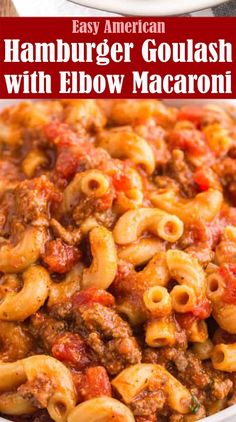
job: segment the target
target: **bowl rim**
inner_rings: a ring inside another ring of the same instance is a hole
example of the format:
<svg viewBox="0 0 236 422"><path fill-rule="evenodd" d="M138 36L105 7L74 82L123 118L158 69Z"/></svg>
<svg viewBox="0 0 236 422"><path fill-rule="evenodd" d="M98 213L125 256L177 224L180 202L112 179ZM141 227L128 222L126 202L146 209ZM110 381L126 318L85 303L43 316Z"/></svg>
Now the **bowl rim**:
<svg viewBox="0 0 236 422"><path fill-rule="evenodd" d="M211 7L219 5L228 1L229 0L181 0L181 2L173 0L116 0L113 2L110 0L66 0L79 5L89 7L92 9L96 9L102 11L121 14L125 15L136 16L161 16L176 15L199 11L203 9L211 8Z"/></svg>
<svg viewBox="0 0 236 422"><path fill-rule="evenodd" d="M225 409L224 409L217 413L202 419L198 422L223 422L227 421L229 422L229 419L226 420L226 418L230 418L230 417L234 418L236 415L236 404L235 404L231 406ZM233 418L231 422L233 422L236 420L234 419Z"/></svg>
<svg viewBox="0 0 236 422"><path fill-rule="evenodd" d="M235 404L231 406L225 409L224 409L217 413L202 419L197 422L233 422L235 421L236 411L236 404ZM0 422L13 422L9 419L7 419L0 417ZM235 418L230 421L228 418L232 418L230 417Z"/></svg>

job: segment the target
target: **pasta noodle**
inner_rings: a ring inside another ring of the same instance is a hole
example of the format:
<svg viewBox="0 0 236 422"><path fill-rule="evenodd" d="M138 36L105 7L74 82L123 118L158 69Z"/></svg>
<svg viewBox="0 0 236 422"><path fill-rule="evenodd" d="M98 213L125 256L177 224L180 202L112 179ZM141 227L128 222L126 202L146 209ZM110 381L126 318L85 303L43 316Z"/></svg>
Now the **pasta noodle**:
<svg viewBox="0 0 236 422"><path fill-rule="evenodd" d="M122 131L115 132L109 131L111 132L103 132L99 135L98 140L98 145L102 147L108 151L111 156L119 158L123 157L130 158L135 164L143 167L148 174L152 174L154 170L155 166L154 154L149 144L143 139L134 133L130 132Z"/></svg>
<svg viewBox="0 0 236 422"><path fill-rule="evenodd" d="M12 247L9 245L5 245L1 247L0 252L0 271L7 273L13 273L20 272L27 268L30 265L35 263L38 259L42 250L45 240L45 232L44 228L33 227L29 227L24 234L22 239L16 246Z"/></svg>
<svg viewBox="0 0 236 422"><path fill-rule="evenodd" d="M90 235L91 248L93 256L93 261L89 269L84 269L82 277L82 287L85 288L92 286L107 289L114 279L116 273L117 265L117 260L116 251L113 239L111 233L106 229L102 227L96 227L91 230Z"/></svg>
<svg viewBox="0 0 236 422"><path fill-rule="evenodd" d="M236 366L235 359L235 353L236 345L234 344L219 344L213 348L211 358L212 356L212 361L213 367L219 370L224 371L232 372L235 371Z"/></svg>
<svg viewBox="0 0 236 422"><path fill-rule="evenodd" d="M36 408L30 404L28 400L23 398L16 393L5 393L0 396L0 412L1 412L7 415L17 415L30 414L35 412Z"/></svg>
<svg viewBox="0 0 236 422"><path fill-rule="evenodd" d="M113 232L114 238L117 243L121 245L128 244L137 240L141 234L145 231L149 231L159 237L170 242L174 242L182 236L183 232L183 224L178 218L173 215L169 215L158 209L150 208L141 208L137 210L129 211L122 216L118 221L115 227Z"/></svg>
<svg viewBox="0 0 236 422"><path fill-rule="evenodd" d="M145 340L148 345L152 347L174 346L175 342L175 326L173 322L170 318L164 317L162 317L162 318L150 320L147 324L146 329L146 333Z"/></svg>
<svg viewBox="0 0 236 422"><path fill-rule="evenodd" d="M172 289L171 294L172 303L173 309L177 312L182 313L191 312L196 304L197 302L197 297L195 293L194 292L193 288L186 285L181 285L183 286L176 286Z"/></svg>
<svg viewBox="0 0 236 422"><path fill-rule="evenodd" d="M78 417L81 422L88 422L86 421L95 422L109 422L113 419L114 420L118 420L121 422L134 422L135 420L130 410L125 405L118 401L111 398L106 397L100 398L93 399L86 401L75 408L71 413L68 418L68 422L74 422L78 421Z"/></svg>
<svg viewBox="0 0 236 422"><path fill-rule="evenodd" d="M236 320L235 316L236 306L234 303L228 303L223 300L226 289L226 285L225 280L219 271L213 273L208 277L207 282L207 294L209 298L212 302L212 309L213 307L212 313L221 328L231 333L236 333L236 329L235 324Z"/></svg>
<svg viewBox="0 0 236 422"><path fill-rule="evenodd" d="M70 411L75 405L76 396L71 374L70 372L62 363L51 357L42 355L36 355L25 359L11 363L0 363L0 375L7 379L1 382L0 387L0 391L12 388L20 384L24 384L27 380L31 383L36 382L41 373L46 383L47 378L53 380L53 393L49 399L47 407L50 415L56 422L66 421L68 415ZM12 401L18 403L18 415L20 411L24 414L27 407L32 411L32 406L29 399L25 401L21 399L20 392L18 398L16 393L12 392ZM0 395L0 404L2 399L3 406L8 406L8 404L5 396Z"/></svg>
<svg viewBox="0 0 236 422"><path fill-rule="evenodd" d="M166 255L168 268L172 277L181 284L186 285L196 293L199 297L205 295L206 287L205 275L204 272L196 259L190 255L182 251L176 250L169 250Z"/></svg>
<svg viewBox="0 0 236 422"><path fill-rule="evenodd" d="M206 360L210 359L213 347L213 345L210 339L207 339L207 340L201 343L197 342L194 343L192 349L196 355L197 355L200 360Z"/></svg>
<svg viewBox="0 0 236 422"><path fill-rule="evenodd" d="M170 190L159 194L153 193L149 196L154 206L158 207L169 213L174 214L180 218L184 223L189 223L200 214L202 219L206 221L212 221L219 211L221 207L223 199L222 194L219 190L209 189L208 191L197 194L194 199L189 199L181 198L177 193Z"/></svg>
<svg viewBox="0 0 236 422"><path fill-rule="evenodd" d="M151 381L155 377L166 379L165 389L168 396L169 405L176 410L184 414L188 412L188 407L190 406L191 398L189 392L167 371L161 365L149 364L139 364L126 369L117 376L112 382L113 387L117 390L122 397L125 403L131 403L141 391L146 389Z"/></svg>
<svg viewBox="0 0 236 422"><path fill-rule="evenodd" d="M166 288L159 286L154 286L145 291L143 298L146 308L150 311L152 315L159 317L168 315L171 313L172 309L172 305L170 296Z"/></svg>
<svg viewBox="0 0 236 422"><path fill-rule="evenodd" d="M191 325L186 331L187 337L189 341L194 343L196 342L201 343L205 343L205 342L208 338L208 330L205 321L199 320L201 321L194 321Z"/></svg>
<svg viewBox="0 0 236 422"><path fill-rule="evenodd" d="M118 258L122 259L134 265L135 266L144 264L150 260L156 253L164 250L163 244L158 239L152 238L142 238L131 244L122 246L118 250Z"/></svg>
<svg viewBox="0 0 236 422"><path fill-rule="evenodd" d="M16 293L8 293L3 300L0 305L0 319L4 320L17 321L21 321L27 318L39 309L44 303L48 295L51 282L50 278L47 272L43 267L37 266L32 266L27 269L23 274L23 279L24 285L20 292Z"/></svg>

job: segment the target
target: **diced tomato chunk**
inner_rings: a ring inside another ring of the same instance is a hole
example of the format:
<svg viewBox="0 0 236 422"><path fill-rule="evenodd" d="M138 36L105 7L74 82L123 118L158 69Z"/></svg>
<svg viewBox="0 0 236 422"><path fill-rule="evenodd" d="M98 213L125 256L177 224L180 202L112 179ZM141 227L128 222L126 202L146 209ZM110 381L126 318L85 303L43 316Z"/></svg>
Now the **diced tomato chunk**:
<svg viewBox="0 0 236 422"><path fill-rule="evenodd" d="M205 319L209 317L211 313L211 306L210 302L206 299L197 304L193 309L191 312L189 312L182 314L176 314L176 318L182 329L189 329L196 320L200 320Z"/></svg>
<svg viewBox="0 0 236 422"><path fill-rule="evenodd" d="M125 191L129 189L130 187L130 181L128 177L124 174L119 172L113 176L113 185L117 192L118 191Z"/></svg>
<svg viewBox="0 0 236 422"><path fill-rule="evenodd" d="M94 287L92 287L77 293L74 295L72 300L73 308L77 308L81 306L83 306L87 307L92 306L96 303L103 304L101 305L108 306L113 306L115 302L113 296L109 293L104 290L98 289Z"/></svg>
<svg viewBox="0 0 236 422"><path fill-rule="evenodd" d="M174 148L178 148L183 150L189 153L190 154L197 156L202 155L208 153L208 148L205 142L205 139L203 133L197 130L181 129L183 130L176 130L171 133L170 138L170 143L173 149Z"/></svg>
<svg viewBox="0 0 236 422"><path fill-rule="evenodd" d="M79 156L74 154L69 149L65 149L58 154L58 156L55 167L57 172L58 172L61 177L68 179L72 178L74 176L78 169L79 163Z"/></svg>
<svg viewBox="0 0 236 422"><path fill-rule="evenodd" d="M193 178L194 182L198 185L200 191L205 191L209 189L211 185L210 186L210 181L209 177L207 173L200 169L201 170L198 170L194 173Z"/></svg>
<svg viewBox="0 0 236 422"><path fill-rule="evenodd" d="M225 283L225 287L222 299L225 303L234 304L236 304L236 265L234 264L225 264L221 266L219 270L219 274L224 278Z"/></svg>
<svg viewBox="0 0 236 422"><path fill-rule="evenodd" d="M54 121L45 125L43 129L44 134L48 140L53 141L59 134L59 129L61 126L59 122L58 121Z"/></svg>
<svg viewBox="0 0 236 422"><path fill-rule="evenodd" d="M194 182L197 184L199 191L205 191L211 188L213 188L221 190L221 186L217 176L210 167L205 168L207 167L199 169L198 169L194 172L193 177Z"/></svg>
<svg viewBox="0 0 236 422"><path fill-rule="evenodd" d="M190 312L182 314L176 314L176 318L181 327L182 328L188 330L192 325L197 319L197 317Z"/></svg>
<svg viewBox="0 0 236 422"><path fill-rule="evenodd" d="M112 170L110 175L112 179L112 183L114 188L116 192L120 192L120 191L124 192L132 188L133 184L132 183L131 176L132 178L132 173L130 173L130 169L132 168L132 162L131 164L128 160L125 162L120 161L117 163L114 159L114 163L116 163L116 165Z"/></svg>
<svg viewBox="0 0 236 422"><path fill-rule="evenodd" d="M105 368L101 366L91 367L86 369L84 375L82 379L81 393L82 393L83 400L87 400L98 397L103 396L111 396L111 385Z"/></svg>
<svg viewBox="0 0 236 422"><path fill-rule="evenodd" d="M76 247L65 244L60 238L56 240L48 241L45 246L45 251L43 257L44 262L48 265L50 271L59 273L63 274L71 270L75 263L79 261L81 255L79 251Z"/></svg>
<svg viewBox="0 0 236 422"><path fill-rule="evenodd" d="M179 120L185 120L190 121L193 123L197 126L199 126L204 116L204 112L203 108L195 106L196 107L192 106L193 107L184 107L180 109L177 118Z"/></svg>
<svg viewBox="0 0 236 422"><path fill-rule="evenodd" d="M72 131L70 129L66 124L61 123L57 121L54 121L44 126L43 131L45 136L53 143L57 146L60 147L64 147L75 146L77 145L79 140L75 133Z"/></svg>
<svg viewBox="0 0 236 422"><path fill-rule="evenodd" d="M70 333L63 333L57 337L52 347L52 356L61 361L76 368L78 370L80 370L91 364L91 360L89 358L89 351L87 346L78 334Z"/></svg>
<svg viewBox="0 0 236 422"><path fill-rule="evenodd" d="M210 300L205 299L200 302L194 307L192 311L193 315L197 317L199 319L205 319L209 317L211 313L211 305L209 301Z"/></svg>

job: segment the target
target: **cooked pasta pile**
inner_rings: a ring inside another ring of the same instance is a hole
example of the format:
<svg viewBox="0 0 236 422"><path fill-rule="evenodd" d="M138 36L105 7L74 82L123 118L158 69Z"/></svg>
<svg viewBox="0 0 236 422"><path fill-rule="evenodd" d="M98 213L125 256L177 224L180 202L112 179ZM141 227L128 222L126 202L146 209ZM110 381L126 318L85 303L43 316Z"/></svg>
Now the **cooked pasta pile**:
<svg viewBox="0 0 236 422"><path fill-rule="evenodd" d="M0 274L0 414L14 421L54 422L194 422L236 403L236 125L233 117L217 106L170 108L155 100L64 100L57 101L25 102L4 110L0 115Z"/></svg>

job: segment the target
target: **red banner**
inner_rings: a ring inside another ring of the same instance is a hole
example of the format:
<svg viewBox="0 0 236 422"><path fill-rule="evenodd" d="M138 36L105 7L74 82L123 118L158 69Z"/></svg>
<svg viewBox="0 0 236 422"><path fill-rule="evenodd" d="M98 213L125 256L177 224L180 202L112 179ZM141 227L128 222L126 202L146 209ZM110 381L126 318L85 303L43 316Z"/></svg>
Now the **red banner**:
<svg viewBox="0 0 236 422"><path fill-rule="evenodd" d="M103 98L206 98L236 98L236 65L235 61L236 41L235 32L236 18L158 18L27 18L0 18L0 98L56 98L60 97Z"/></svg>

